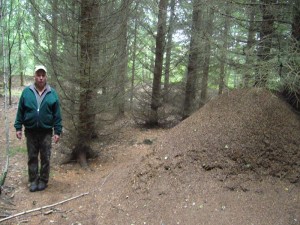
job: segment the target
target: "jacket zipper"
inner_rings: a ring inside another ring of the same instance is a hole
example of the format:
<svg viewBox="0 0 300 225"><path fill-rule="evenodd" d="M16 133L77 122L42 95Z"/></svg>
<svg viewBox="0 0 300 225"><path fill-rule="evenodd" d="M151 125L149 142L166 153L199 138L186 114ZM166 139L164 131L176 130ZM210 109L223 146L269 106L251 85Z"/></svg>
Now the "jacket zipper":
<svg viewBox="0 0 300 225"><path fill-rule="evenodd" d="M37 120L36 124L38 129L39 125L39 113L42 102L46 96L50 91L47 89L43 92L47 92L45 93L43 93L42 96L38 96L38 94L36 90L35 90L33 86L31 86L31 89L34 93L36 98L37 106ZM42 97L42 99L39 98Z"/></svg>
<svg viewBox="0 0 300 225"><path fill-rule="evenodd" d="M37 127L39 127L39 107L38 105L37 112Z"/></svg>

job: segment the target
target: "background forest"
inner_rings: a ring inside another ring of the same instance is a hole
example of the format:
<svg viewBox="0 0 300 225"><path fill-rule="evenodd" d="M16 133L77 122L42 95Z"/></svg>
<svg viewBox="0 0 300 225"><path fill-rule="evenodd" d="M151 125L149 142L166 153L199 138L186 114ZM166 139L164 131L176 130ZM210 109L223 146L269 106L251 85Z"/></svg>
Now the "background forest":
<svg viewBox="0 0 300 225"><path fill-rule="evenodd" d="M137 0L84 0L80 1L56 0L1 0L1 75L1 85L7 87L8 104L11 104L12 96L18 94L12 92L12 84L22 86L31 80L33 65L42 64L48 68L48 81L59 92L63 113L65 134L72 149L72 156L83 164L93 153L90 144L92 139L100 136L105 125L128 114L134 118L137 123L153 126L165 124L171 116L180 120L188 117L207 102L212 97L230 89L249 87L263 87L283 94L295 108L299 110L300 80L300 0L235 0L231 1L209 0L163 0L155 1Z"/></svg>

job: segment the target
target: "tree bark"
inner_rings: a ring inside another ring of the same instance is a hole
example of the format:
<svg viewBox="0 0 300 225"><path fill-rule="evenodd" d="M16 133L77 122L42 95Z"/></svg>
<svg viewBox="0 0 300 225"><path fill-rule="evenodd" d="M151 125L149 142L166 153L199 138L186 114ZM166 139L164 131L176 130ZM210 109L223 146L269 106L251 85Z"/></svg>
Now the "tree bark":
<svg viewBox="0 0 300 225"><path fill-rule="evenodd" d="M255 10L254 6L249 6L251 7L249 10L249 26L248 31L247 44L244 50L246 57L245 62L246 70L243 81L244 81L244 87L248 87L250 84L251 77L253 80L253 77L251 76L251 72L253 64L253 60L251 54L252 49L255 44L255 21L254 23L255 15ZM251 3L255 4L256 0L251 0Z"/></svg>
<svg viewBox="0 0 300 225"><path fill-rule="evenodd" d="M21 32L18 33L19 45L19 61L18 59L19 63L20 79L20 86L24 86L24 76L23 72L24 68L23 67L22 52L22 43Z"/></svg>
<svg viewBox="0 0 300 225"><path fill-rule="evenodd" d="M298 111L300 111L300 74L299 76L300 66L299 60L300 52L300 2L295 0L293 7L293 17L291 35L292 42L292 46L289 59L288 66L285 66L285 68L288 72L281 75L285 84L283 87L282 94L290 105L291 105ZM283 65L279 68L282 69Z"/></svg>
<svg viewBox="0 0 300 225"><path fill-rule="evenodd" d="M171 57L172 43L173 34L174 30L174 26L175 8L175 0L171 0L170 7L170 13L169 26L167 36L166 53L166 57L164 81L164 102L168 102L169 101L169 97L170 73Z"/></svg>
<svg viewBox="0 0 300 225"><path fill-rule="evenodd" d="M135 78L136 60L137 52L137 32L138 26L137 17L135 17L134 20L134 31L133 36L134 36L133 40L132 49L132 61L131 82L130 99L130 109L134 108L133 107L134 88ZM135 11L138 9L138 2L136 2Z"/></svg>
<svg viewBox="0 0 300 225"><path fill-rule="evenodd" d="M268 79L268 72L264 71L265 63L271 58L270 53L271 48L272 44L272 39L274 31L274 16L272 10L271 5L275 3L275 0L261 0L262 21L261 25L260 36L258 51L258 55L259 61L258 71L256 75L255 84L255 86L265 87Z"/></svg>
<svg viewBox="0 0 300 225"><path fill-rule="evenodd" d="M182 114L183 119L189 117L192 111L192 105L196 95L196 83L198 72L198 64L200 51L199 48L199 39L201 27L201 23L202 15L201 9L202 1L200 0L195 0L193 6L192 27L190 45L189 56L188 60L187 77L185 91L185 96L183 110L183 116Z"/></svg>
<svg viewBox="0 0 300 225"><path fill-rule="evenodd" d="M161 90L161 81L163 65L163 57L165 45L166 22L166 18L167 12L166 14L168 4L168 0L160 0L159 5L158 23L157 26L156 44L155 53L155 60L152 91L151 106L151 110L150 117L148 123L150 125L158 125L158 109L160 106L161 102L161 98L160 94Z"/></svg>
<svg viewBox="0 0 300 225"><path fill-rule="evenodd" d="M129 13L131 2L131 0L123 0L121 9L122 13L120 24L120 28L119 47L119 73L118 85L119 91L118 96L119 96L117 100L118 102L118 116L121 117L125 115L125 86L127 78L127 74L128 68L127 69L128 61L127 40L128 25Z"/></svg>
<svg viewBox="0 0 300 225"><path fill-rule="evenodd" d="M50 58L52 67L55 68L57 68L58 59L57 50L58 34L57 29L58 31L58 17L57 19L58 11L58 0L53 0L52 3L52 24L51 41ZM56 75L56 73L52 73L51 76L51 84L55 87L57 77L55 77Z"/></svg>
<svg viewBox="0 0 300 225"><path fill-rule="evenodd" d="M92 0L87 0L85 1L81 1L80 34L80 84L79 107L79 118L78 129L77 144L74 149L73 153L78 161L83 167L87 167L87 158L89 154L92 150L90 146L92 137L95 132L94 122L95 116L93 108L93 98L95 95L95 91L93 87L93 70L92 65L96 55L95 50L96 48L93 44L97 35L97 29L94 28L97 23L97 16L99 13L99 8L98 1Z"/></svg>
<svg viewBox="0 0 300 225"><path fill-rule="evenodd" d="M219 95L222 94L225 86L226 68L227 57L228 49L228 40L229 22L229 17L227 16L225 18L223 36L223 45L221 51L221 57L220 68L219 87L218 93ZM230 10L228 4L226 4L226 15L229 15L230 14Z"/></svg>
<svg viewBox="0 0 300 225"><path fill-rule="evenodd" d="M300 2L296 0L294 4L293 11L293 15L292 30L292 38L294 39L295 43L295 45L297 52L300 52Z"/></svg>
<svg viewBox="0 0 300 225"><path fill-rule="evenodd" d="M40 54L39 41L39 25L40 25L38 13L36 9L35 10L36 0L30 0L31 4L31 9L33 17L34 22L33 26L34 28L33 32L33 36L34 46L33 45L34 51L34 61L35 65L40 64L39 58Z"/></svg>
<svg viewBox="0 0 300 225"><path fill-rule="evenodd" d="M210 8L209 11L208 20L206 30L207 34L206 35L206 43L204 51L204 58L203 71L203 75L201 85L200 105L201 108L206 102L207 100L208 76L209 77L210 58L211 54L211 40L213 32L213 26L214 10Z"/></svg>

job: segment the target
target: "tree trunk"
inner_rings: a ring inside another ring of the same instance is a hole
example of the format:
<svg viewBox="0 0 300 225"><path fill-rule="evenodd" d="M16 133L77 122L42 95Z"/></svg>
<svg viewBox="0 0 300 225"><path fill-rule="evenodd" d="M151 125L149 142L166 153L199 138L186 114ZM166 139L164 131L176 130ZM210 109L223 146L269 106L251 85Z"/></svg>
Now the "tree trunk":
<svg viewBox="0 0 300 225"><path fill-rule="evenodd" d="M183 109L183 116L182 114L183 119L189 117L192 111L192 105L196 95L196 83L198 72L198 64L200 51L199 48L199 40L201 25L201 21L202 17L201 8L202 4L201 0L195 0L193 6L193 12L192 27L190 45L188 64L187 72L187 76L185 92L185 97Z"/></svg>
<svg viewBox="0 0 300 225"><path fill-rule="evenodd" d="M120 28L119 47L119 72L117 76L119 76L118 83L119 92L118 95L119 96L117 100L118 102L118 116L122 117L125 113L125 100L126 102L125 93L125 86L127 78L127 74L128 68L127 70L128 61L127 40L127 36L129 13L131 2L131 0L123 0L121 9L122 13L120 24Z"/></svg>
<svg viewBox="0 0 300 225"><path fill-rule="evenodd" d="M2 167L2 171L0 183L0 193L1 195L2 186L4 185L8 170L9 166L9 151L10 147L9 128L8 112L9 113L8 109L7 98L7 89L8 85L7 84L9 77L7 77L7 51L8 53L7 47L5 42L6 32L8 29L6 24L4 20L5 20L3 13L3 3L5 6L5 2L1 1L0 4L0 23L2 30L1 34L2 42L2 52L3 62L2 60L2 65L4 92L4 107L5 127L5 141L6 151L5 155L6 160L5 165L1 162ZM3 155L1 153L1 159ZM2 129L4 129L3 126ZM0 95L1 97L1 92Z"/></svg>
<svg viewBox="0 0 300 225"><path fill-rule="evenodd" d="M158 23L157 26L156 44L155 55L155 60L152 91L151 106L151 110L150 117L148 123L150 125L158 125L158 109L160 106L161 98L160 94L161 90L161 81L163 65L163 57L165 45L166 15L167 8L168 4L168 0L160 0L159 5Z"/></svg>
<svg viewBox="0 0 300 225"><path fill-rule="evenodd" d="M204 55L203 74L201 85L200 105L200 107L204 105L206 103L207 99L208 78L209 76L210 59L211 53L211 40L213 32L213 23L214 13L213 9L210 8L209 11L207 26L206 31L207 32L206 37L206 43L204 51Z"/></svg>
<svg viewBox="0 0 300 225"><path fill-rule="evenodd" d="M18 49L19 47L19 60L18 58L19 63L20 79L20 86L24 86L24 78L23 73L24 69L23 67L22 52L22 43L21 32L18 33L19 44Z"/></svg>
<svg viewBox="0 0 300 225"><path fill-rule="evenodd" d="M132 70L131 83L130 100L130 107L132 110L133 104L134 90L135 74L136 64L137 46L137 30L138 26L137 17L135 17L134 22L134 32L133 36L134 36L133 42L132 58ZM139 9L138 8L138 2L136 2L136 5L135 10Z"/></svg>
<svg viewBox="0 0 300 225"><path fill-rule="evenodd" d="M296 51L299 52L300 52L300 2L296 0L294 4L295 4L293 8L293 12L294 16L293 15L292 30L292 38L294 39L295 43Z"/></svg>
<svg viewBox="0 0 300 225"><path fill-rule="evenodd" d="M274 0L261 0L262 21L260 33L260 37L258 51L259 64L258 67L258 73L256 74L255 85L256 86L265 87L269 76L267 71L265 71L266 63L271 57L270 52L272 44L272 38L274 31L274 17L271 6L276 1Z"/></svg>
<svg viewBox="0 0 300 225"><path fill-rule="evenodd" d="M221 57L220 68L219 87L218 93L219 95L222 94L225 86L226 68L227 57L228 49L228 40L229 22L229 18L230 10L228 4L226 4L226 14L224 26L223 37L223 45L221 51Z"/></svg>
<svg viewBox="0 0 300 225"><path fill-rule="evenodd" d="M31 4L31 9L33 16L34 23L33 26L34 28L33 32L33 36L34 46L33 44L34 52L34 61L35 65L40 64L41 64L39 60L40 53L39 40L39 22L38 13L36 9L35 10L36 4L35 0L30 0Z"/></svg>
<svg viewBox="0 0 300 225"><path fill-rule="evenodd" d="M292 46L288 63L289 65L284 67L288 72L281 75L285 83L283 87L282 94L290 105L291 105L298 111L300 111L300 77L299 73L300 69L300 64L299 60L300 52L300 1L295 1L293 8L293 17L291 34L292 42ZM282 69L283 65L279 68Z"/></svg>
<svg viewBox="0 0 300 225"><path fill-rule="evenodd" d="M167 35L166 54L165 73L164 79L165 77L164 84L164 102L168 102L169 100L169 88L170 70L171 58L172 40L174 23L175 11L175 0L171 0L170 7L170 13L169 26Z"/></svg>
<svg viewBox="0 0 300 225"><path fill-rule="evenodd" d="M255 21L254 23L255 15L255 10L254 6L249 6L251 7L249 10L249 26L248 31L247 44L244 51L246 56L245 62L246 70L245 72L243 82L244 80L244 87L248 87L250 84L251 77L252 79L254 78L251 76L252 72L253 60L253 56L251 56L252 49L255 43ZM251 3L255 4L256 0L251 0Z"/></svg>
<svg viewBox="0 0 300 225"><path fill-rule="evenodd" d="M53 68L57 68L58 59L57 52L58 33L57 31L58 29L58 17L57 19L58 11L58 0L53 0L52 3L52 22L51 43L51 47L50 52L51 50L50 56L51 64ZM55 88L56 80L57 80L56 73L52 73L51 76L51 83Z"/></svg>
<svg viewBox="0 0 300 225"><path fill-rule="evenodd" d="M87 166L87 158L89 154L92 150L90 146L92 137L95 131L94 123L95 115L93 111L93 102L92 100L95 95L95 91L93 88L93 72L92 64L94 60L95 54L95 48L96 48L93 44L97 35L97 32L94 26L98 23L96 19L98 14L99 6L97 2L92 0L81 1L80 42L80 85L79 108L79 117L77 143L73 151L74 155L78 161L83 167Z"/></svg>

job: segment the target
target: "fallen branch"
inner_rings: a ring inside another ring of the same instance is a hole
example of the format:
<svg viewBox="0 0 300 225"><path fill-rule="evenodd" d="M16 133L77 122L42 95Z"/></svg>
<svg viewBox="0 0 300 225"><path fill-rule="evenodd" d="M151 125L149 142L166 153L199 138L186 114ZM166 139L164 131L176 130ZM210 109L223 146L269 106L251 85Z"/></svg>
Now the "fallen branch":
<svg viewBox="0 0 300 225"><path fill-rule="evenodd" d="M13 215L7 217L2 219L0 219L0 222L2 222L19 216L31 213L36 211L40 211L40 210L56 206L57 205L62 204L64 203L78 198L89 194L88 192L86 193L81 194L77 196L75 196L73 197L60 202L38 208L33 209L26 211Z"/></svg>

